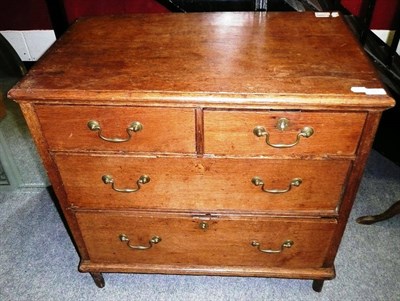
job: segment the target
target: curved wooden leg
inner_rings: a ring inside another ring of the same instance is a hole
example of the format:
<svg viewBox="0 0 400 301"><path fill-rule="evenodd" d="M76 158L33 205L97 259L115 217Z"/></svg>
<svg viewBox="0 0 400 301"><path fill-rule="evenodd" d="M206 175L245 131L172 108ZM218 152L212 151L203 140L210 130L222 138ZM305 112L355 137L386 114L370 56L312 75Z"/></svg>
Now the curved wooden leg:
<svg viewBox="0 0 400 301"><path fill-rule="evenodd" d="M323 283L324 285L324 280L314 280L312 284L312 287L315 292L320 292L322 291Z"/></svg>
<svg viewBox="0 0 400 301"><path fill-rule="evenodd" d="M90 274L92 277L97 287L102 288L105 286L105 283L102 273L98 273L90 272Z"/></svg>
<svg viewBox="0 0 400 301"><path fill-rule="evenodd" d="M398 214L400 214L400 200L395 203L388 209L384 212L380 214L372 216L364 216L357 218L356 222L361 224L365 224L367 225L375 223L381 221L386 220Z"/></svg>

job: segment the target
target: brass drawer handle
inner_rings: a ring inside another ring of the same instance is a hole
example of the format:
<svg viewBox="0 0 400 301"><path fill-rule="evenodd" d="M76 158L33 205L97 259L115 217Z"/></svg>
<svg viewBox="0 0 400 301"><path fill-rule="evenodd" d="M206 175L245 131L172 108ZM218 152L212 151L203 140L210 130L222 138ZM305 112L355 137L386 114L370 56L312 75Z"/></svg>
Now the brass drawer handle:
<svg viewBox="0 0 400 301"><path fill-rule="evenodd" d="M294 242L291 240L287 240L283 242L280 248L281 249L276 250L266 249L261 249L260 242L259 242L255 240L251 242L251 244L252 246L257 248L260 252L272 254L275 253L281 253L286 248L290 248L293 246Z"/></svg>
<svg viewBox="0 0 400 301"><path fill-rule="evenodd" d="M126 242L127 246L132 249L137 250L147 250L151 248L155 244L157 244L162 241L161 237L157 236L153 236L149 241L149 246L133 245L130 244L130 240L126 234L121 234L120 233L119 238L121 242Z"/></svg>
<svg viewBox="0 0 400 301"><path fill-rule="evenodd" d="M270 134L264 127L260 126L256 126L253 130L254 136L255 134L258 138L259 137L265 136L266 142L266 144L272 147L277 148L289 148L294 146L298 144L300 140L301 137L309 138L310 137L314 134L314 129L311 127L305 127L302 129L300 131L297 135L296 139L293 143L287 144L272 144L270 141Z"/></svg>
<svg viewBox="0 0 400 301"><path fill-rule="evenodd" d="M126 130L128 137L126 138L108 138L102 135L101 131L102 131L101 127L99 122L95 120L89 120L87 124L88 128L92 131L97 131L98 135L98 137L105 141L110 142L117 143L126 142L130 140L132 136L130 132L138 132L142 130L143 126L140 122L136 121L131 123L130 125Z"/></svg>
<svg viewBox="0 0 400 301"><path fill-rule="evenodd" d="M103 175L102 178L102 182L103 180L104 184L111 184L112 189L115 191L125 193L129 193L136 192L141 189L141 185L143 185L149 182L150 182L150 177L146 175L142 175L137 181L137 188L116 188L115 185L114 179L112 175Z"/></svg>
<svg viewBox="0 0 400 301"><path fill-rule="evenodd" d="M293 187L299 187L302 183L302 179L300 178L293 178L289 184L288 188L284 189L267 189L263 186L265 186L264 182L261 178L256 176L257 177L253 177L251 181L255 186L261 186L262 191L269 193L275 194L279 194L289 192L292 188Z"/></svg>

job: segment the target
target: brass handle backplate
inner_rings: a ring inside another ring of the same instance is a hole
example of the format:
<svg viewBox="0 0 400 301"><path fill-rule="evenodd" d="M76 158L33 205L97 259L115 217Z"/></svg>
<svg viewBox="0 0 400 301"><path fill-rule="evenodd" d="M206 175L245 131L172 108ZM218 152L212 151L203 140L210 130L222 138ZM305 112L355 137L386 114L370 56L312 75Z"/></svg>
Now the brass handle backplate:
<svg viewBox="0 0 400 301"><path fill-rule="evenodd" d="M261 186L261 190L264 192L274 194L279 194L289 192L292 188L293 187L299 187L302 183L302 179L300 178L293 178L286 189L269 189L265 188L265 184L263 180L259 177L256 176L252 178L251 181L255 186Z"/></svg>
<svg viewBox="0 0 400 301"><path fill-rule="evenodd" d="M103 175L102 178L103 183L106 184L111 184L112 189L115 191L125 193L129 193L136 192L141 189L141 185L143 185L149 182L150 182L150 177L146 175L142 175L136 182L137 184L137 188L119 188L115 187L115 184L114 179L112 175Z"/></svg>
<svg viewBox="0 0 400 301"><path fill-rule="evenodd" d="M151 248L152 248L153 245L157 244L162 241L161 237L157 236L153 236L149 241L149 246L133 245L131 245L130 240L126 234L121 234L120 233L119 238L121 242L126 242L127 246L132 249L137 250L147 250Z"/></svg>
<svg viewBox="0 0 400 301"><path fill-rule="evenodd" d="M272 147L277 148L288 148L292 147L296 145L300 142L301 137L309 138L310 137L314 134L314 129L311 127L307 126L301 129L298 133L296 137L296 139L293 143L285 144L280 143L276 144L271 143L270 140L270 133L262 126L256 126L253 130L253 134L258 137L262 137L265 136L265 138L266 144ZM287 129L289 125L289 120L286 118L280 118L277 123L276 128L281 131L283 131Z"/></svg>
<svg viewBox="0 0 400 301"><path fill-rule="evenodd" d="M254 240L251 242L251 246L255 247L261 252L271 254L284 252L282 251L286 248L290 248L293 246L294 242L291 240L287 240L283 242L280 248L281 249L276 250L268 249L261 249L261 243L255 240Z"/></svg>
<svg viewBox="0 0 400 301"><path fill-rule="evenodd" d="M131 132L138 132L142 130L143 126L140 122L136 121L132 122L126 129L128 136L127 138L109 138L102 135L102 129L99 122L95 120L89 120L87 124L88 128L92 131L98 132L97 133L99 138L100 138L105 141L110 142L117 143L126 142L130 140L132 136Z"/></svg>

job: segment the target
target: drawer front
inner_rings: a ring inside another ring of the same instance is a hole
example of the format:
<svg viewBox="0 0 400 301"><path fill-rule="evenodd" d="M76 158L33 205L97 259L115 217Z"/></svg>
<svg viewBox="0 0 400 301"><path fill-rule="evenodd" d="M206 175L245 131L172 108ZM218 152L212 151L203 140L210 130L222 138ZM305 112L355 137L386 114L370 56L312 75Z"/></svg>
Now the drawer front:
<svg viewBox="0 0 400 301"><path fill-rule="evenodd" d="M257 218L219 217L206 220L197 217L187 216L176 216L138 215L126 213L101 213L79 212L76 215L89 255L90 261L94 263L145 264L162 264L224 266L250 266L292 268L315 268L322 267L336 224L335 219L309 219Z"/></svg>
<svg viewBox="0 0 400 301"><path fill-rule="evenodd" d="M165 157L153 158L128 156L74 155L56 154L55 158L70 202L80 208L114 208L157 209L239 211L283 211L294 214L300 212L314 214L333 213L338 204L350 165L350 161L342 160L296 160L187 158ZM137 189L141 189L131 193L115 191L119 189ZM148 176L150 181L146 183L136 182L143 176ZM255 184L254 177L264 181L264 186ZM110 177L114 183L105 181L104 175ZM301 181L299 186L292 184L297 178Z"/></svg>
<svg viewBox="0 0 400 301"><path fill-rule="evenodd" d="M193 110L189 109L114 107L76 106L37 106L36 110L44 135L51 150L90 150L113 151L154 152L185 152L194 153L196 148L195 135L195 119ZM119 143L107 141L111 139L128 140ZM94 129L90 130L88 124L90 120ZM128 129L134 122L140 122L142 129L137 123Z"/></svg>
<svg viewBox="0 0 400 301"><path fill-rule="evenodd" d="M209 154L238 155L291 155L295 154L332 155L351 155L355 153L367 114L361 113L285 112L204 111L204 135L205 153ZM267 144L267 138L270 145ZM258 133L258 137L254 132Z"/></svg>

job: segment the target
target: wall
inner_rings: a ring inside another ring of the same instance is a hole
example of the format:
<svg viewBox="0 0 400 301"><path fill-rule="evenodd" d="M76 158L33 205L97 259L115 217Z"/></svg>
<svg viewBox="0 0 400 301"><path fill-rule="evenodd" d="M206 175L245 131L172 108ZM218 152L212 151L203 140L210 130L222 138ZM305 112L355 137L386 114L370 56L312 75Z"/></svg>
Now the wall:
<svg viewBox="0 0 400 301"><path fill-rule="evenodd" d="M143 13L150 13L169 12L166 8L154 0L120 0L116 1L104 0L87 0L83 1L75 0L64 0L64 4L67 16L68 22L71 23L76 19L83 16L97 15L116 14Z"/></svg>
<svg viewBox="0 0 400 301"><path fill-rule="evenodd" d="M396 10L400 5L400 0L376 0L373 16L371 22L370 28L380 30L388 30L393 29L394 21L393 23ZM361 0L341 0L341 4L351 12L352 14L357 15L359 14L361 6Z"/></svg>
<svg viewBox="0 0 400 301"><path fill-rule="evenodd" d="M52 28L45 0L0 0L0 30L17 30L48 29ZM80 16L106 14L144 12L164 12L169 11L155 0L86 0L82 1L78 0L63 0L67 15L68 20L70 23ZM396 7L400 5L399 0L376 0L376 5L371 28L376 29L392 29L392 21ZM341 0L342 5L354 14L358 14L360 9L361 0ZM48 1L58 1L56 0L47 0Z"/></svg>
<svg viewBox="0 0 400 301"><path fill-rule="evenodd" d="M48 13L45 0L0 0L0 31L5 37L14 47L23 61L36 61L49 46L54 42L55 38L54 34Z"/></svg>
<svg viewBox="0 0 400 301"><path fill-rule="evenodd" d="M392 40L394 36L395 22L400 20L395 20L395 14L396 10L400 9L400 0L376 0L374 11L371 21L371 25L370 27L373 31L379 38L385 42L390 45ZM359 14L361 7L361 0L341 0L341 4L351 12L352 14L357 15ZM397 49L397 52L400 53L400 44Z"/></svg>
<svg viewBox="0 0 400 301"><path fill-rule="evenodd" d="M0 30L21 30L44 29L52 29L50 19L48 14L45 0L0 0Z"/></svg>

